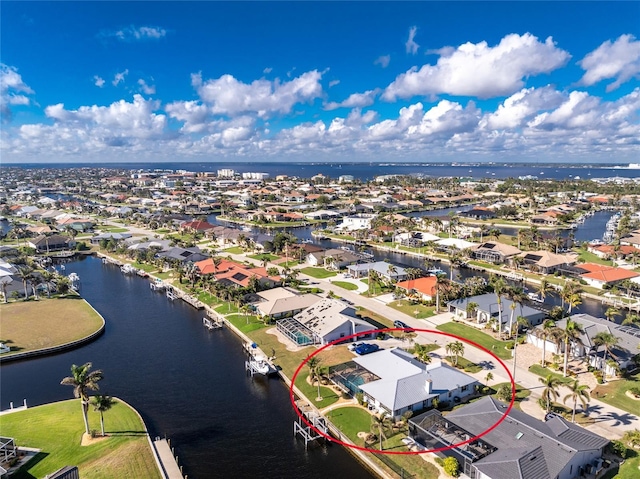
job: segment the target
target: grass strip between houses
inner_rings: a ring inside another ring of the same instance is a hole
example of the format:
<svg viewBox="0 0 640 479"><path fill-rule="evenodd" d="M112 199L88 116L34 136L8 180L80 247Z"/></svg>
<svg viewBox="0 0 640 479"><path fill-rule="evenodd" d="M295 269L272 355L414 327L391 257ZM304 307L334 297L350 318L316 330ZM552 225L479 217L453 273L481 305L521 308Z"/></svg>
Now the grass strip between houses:
<svg viewBox="0 0 640 479"><path fill-rule="evenodd" d="M487 334L480 331L475 328L456 322L451 322L437 326L436 329L444 332L453 334L470 340L479 344L492 352L502 359L510 359L512 356L512 351L505 348L505 347L509 342L497 340Z"/></svg>

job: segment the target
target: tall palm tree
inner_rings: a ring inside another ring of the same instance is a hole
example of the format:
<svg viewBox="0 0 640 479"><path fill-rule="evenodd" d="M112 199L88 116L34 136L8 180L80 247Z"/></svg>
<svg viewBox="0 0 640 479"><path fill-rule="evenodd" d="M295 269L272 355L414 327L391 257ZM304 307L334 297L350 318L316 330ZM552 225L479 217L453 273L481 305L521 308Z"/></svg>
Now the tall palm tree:
<svg viewBox="0 0 640 479"><path fill-rule="evenodd" d="M112 406L116 404L116 402L111 396L105 395L97 395L92 398L92 404L94 407L94 411L99 412L100 414L101 427L101 431L103 438L105 435L104 422L103 413L111 409Z"/></svg>
<svg viewBox="0 0 640 479"><path fill-rule="evenodd" d="M421 344L415 344L414 350L418 360L426 364L430 364L432 360L431 356L429 355L429 351L427 347Z"/></svg>
<svg viewBox="0 0 640 479"><path fill-rule="evenodd" d="M21 279L23 283L24 293L25 300L28 299L28 284L31 279L31 274L33 270L30 266L26 265L18 268L17 276Z"/></svg>
<svg viewBox="0 0 640 479"><path fill-rule="evenodd" d="M55 278L56 274L52 272L47 270L44 270L40 272L42 278L46 286L47 292L47 297L50 298L51 290L51 281Z"/></svg>
<svg viewBox="0 0 640 479"><path fill-rule="evenodd" d="M310 372L309 375L312 386L314 382L317 382L317 396L316 400L319 401L323 399L320 392L320 370L321 360L318 356L313 356L308 359L307 364Z"/></svg>
<svg viewBox="0 0 640 479"><path fill-rule="evenodd" d="M498 311L499 313L497 323L498 321L498 337L501 337L502 331L502 296L505 292L508 286L503 277L498 277L494 279L494 280L492 285L496 296L498 307Z"/></svg>
<svg viewBox="0 0 640 479"><path fill-rule="evenodd" d="M455 342L448 343L445 347L447 354L454 356L454 365L457 366L458 364L458 357L464 355L464 344L460 341L453 341Z"/></svg>
<svg viewBox="0 0 640 479"><path fill-rule="evenodd" d="M611 355L611 349L617 345L619 341L619 338L612 334L607 332L601 332L596 334L593 338L593 342L596 347L603 346L605 350L605 354L603 364L604 377L606 378L606 369L607 359L608 355Z"/></svg>
<svg viewBox="0 0 640 479"><path fill-rule="evenodd" d="M553 339L553 335L557 333L556 329L555 322L549 319L542 324L542 327L535 329L535 333L538 338L542 340L542 353L541 364L543 367L546 366L546 347L547 339Z"/></svg>
<svg viewBox="0 0 640 479"><path fill-rule="evenodd" d="M548 294L554 291L554 288L552 284L545 278L544 277L541 281L537 291L540 298L543 302L546 298Z"/></svg>
<svg viewBox="0 0 640 479"><path fill-rule="evenodd" d="M581 326L570 318L567 318L565 328L558 328L558 340L561 341L564 346L564 361L563 376L567 377L568 359L570 347L575 343L581 343L580 336L583 331Z"/></svg>
<svg viewBox="0 0 640 479"><path fill-rule="evenodd" d="M510 335L513 329L513 325L514 313L519 305L522 310L521 306L524 301L526 297L522 288L518 287L508 287L505 292L506 297L511 301L510 310L511 310L508 330Z"/></svg>
<svg viewBox="0 0 640 479"><path fill-rule="evenodd" d="M479 306L479 304L475 302L471 301L472 302L467 303L466 309L467 319L473 317L477 314L477 310Z"/></svg>
<svg viewBox="0 0 640 479"><path fill-rule="evenodd" d="M393 278L393 274L394 276L397 272L397 268L392 264L389 264L387 268L387 274L389 278L389 283L393 283L394 279Z"/></svg>
<svg viewBox="0 0 640 479"><path fill-rule="evenodd" d="M388 414L384 412L377 416L372 414L371 418L371 430L373 434L377 435L380 441L380 450L383 450L383 439L387 440L386 431L389 426L389 419Z"/></svg>
<svg viewBox="0 0 640 479"><path fill-rule="evenodd" d="M608 321L614 321L615 317L620 315L621 314L619 310L613 307L611 307L606 310L604 314Z"/></svg>
<svg viewBox="0 0 640 479"><path fill-rule="evenodd" d="M440 293L445 289L445 285L443 280L445 275L441 274L437 274L435 275L436 281L434 288L436 292L436 308L435 312L438 313L440 312Z"/></svg>
<svg viewBox="0 0 640 479"><path fill-rule="evenodd" d="M572 399L573 403L572 418L572 422L575 423L575 417L577 405L578 400L581 403L583 412L587 412L586 411L590 398L590 394L587 385L583 385L579 384L578 380L574 380L569 386L570 393L564 397L563 401L564 405L568 399Z"/></svg>
<svg viewBox="0 0 640 479"><path fill-rule="evenodd" d="M88 362L81 366L71 365L71 371L72 375L64 378L61 382L62 385L69 385L74 387L74 397L81 399L81 404L86 433L90 434L87 414L89 403L88 390L99 390L98 382L103 379L103 374L102 370L91 371L92 363Z"/></svg>
<svg viewBox="0 0 640 479"><path fill-rule="evenodd" d="M490 372L488 372L485 377L486 385L488 386L489 381L493 380L494 378L493 374Z"/></svg>
<svg viewBox="0 0 640 479"><path fill-rule="evenodd" d="M546 407L546 412L550 412L551 406L552 401L557 400L558 396L558 389L560 385L560 380L549 373L545 378L538 378L539 382L543 384L544 388L542 392L542 399L545 403Z"/></svg>

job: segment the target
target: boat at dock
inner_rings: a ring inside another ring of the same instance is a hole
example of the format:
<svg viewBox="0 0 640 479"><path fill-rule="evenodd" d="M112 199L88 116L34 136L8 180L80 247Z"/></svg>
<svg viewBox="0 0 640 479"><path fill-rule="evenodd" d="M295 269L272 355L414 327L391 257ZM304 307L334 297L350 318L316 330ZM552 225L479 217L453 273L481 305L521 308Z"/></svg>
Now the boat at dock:
<svg viewBox="0 0 640 479"><path fill-rule="evenodd" d="M123 264L120 269L123 274L135 274L137 271L138 270L129 264Z"/></svg>
<svg viewBox="0 0 640 479"><path fill-rule="evenodd" d="M224 323L223 323L222 319L218 319L209 317L204 317L203 320L203 324L207 329L211 330L218 329L222 328Z"/></svg>
<svg viewBox="0 0 640 479"><path fill-rule="evenodd" d="M254 374L258 374L268 376L277 372L277 370L271 363L265 355L258 353L249 358L249 360L245 362L245 369L252 377Z"/></svg>

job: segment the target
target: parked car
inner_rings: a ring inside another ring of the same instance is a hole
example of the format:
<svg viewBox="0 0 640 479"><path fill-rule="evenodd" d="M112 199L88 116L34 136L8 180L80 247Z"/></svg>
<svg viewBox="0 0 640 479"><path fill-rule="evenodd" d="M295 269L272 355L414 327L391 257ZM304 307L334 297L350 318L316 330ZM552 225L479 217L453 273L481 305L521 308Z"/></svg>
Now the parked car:
<svg viewBox="0 0 640 479"><path fill-rule="evenodd" d="M375 352L379 350L379 346L376 344L363 343L354 350L356 354L360 355L364 355Z"/></svg>
<svg viewBox="0 0 640 479"><path fill-rule="evenodd" d="M350 343L347 347L349 351L356 351L354 350L363 344L364 343L358 342L352 342L354 343Z"/></svg>
<svg viewBox="0 0 640 479"><path fill-rule="evenodd" d="M397 320L395 321L394 322L394 327L397 328L409 329L413 329L405 323L401 321Z"/></svg>

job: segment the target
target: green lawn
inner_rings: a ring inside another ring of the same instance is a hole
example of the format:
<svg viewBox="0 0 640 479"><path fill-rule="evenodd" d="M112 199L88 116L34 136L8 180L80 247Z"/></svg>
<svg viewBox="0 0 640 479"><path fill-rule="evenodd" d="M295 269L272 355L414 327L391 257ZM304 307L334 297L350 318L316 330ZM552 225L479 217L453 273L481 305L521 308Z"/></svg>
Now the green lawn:
<svg viewBox="0 0 640 479"><path fill-rule="evenodd" d="M427 306L420 303L415 303L411 301L407 300L400 300L386 304L390 307L406 314L413 317L418 319L422 319L430 317L435 314L435 306Z"/></svg>
<svg viewBox="0 0 640 479"><path fill-rule="evenodd" d="M349 282L343 281L332 281L332 284L336 285L347 290L353 291L358 289L357 285L354 284Z"/></svg>
<svg viewBox="0 0 640 479"><path fill-rule="evenodd" d="M521 410L520 404L519 403L523 400L531 395L531 391L523 387L519 384L516 384L516 399L514 403L514 408ZM511 387L511 382L506 382L504 383L490 384L490 388L496 391L503 385L507 385ZM493 397L497 399L497 394L493 394Z"/></svg>
<svg viewBox="0 0 640 479"><path fill-rule="evenodd" d="M323 268L313 267L307 267L300 269L300 273L319 279L323 279L336 276L337 274L336 272L327 270Z"/></svg>
<svg viewBox="0 0 640 479"><path fill-rule="evenodd" d="M436 327L437 330L457 335L475 342L496 354L500 359L509 359L512 357L511 350L508 350L504 347L509 343L505 341L500 341L472 327L456 322L449 322Z"/></svg>
<svg viewBox="0 0 640 479"><path fill-rule="evenodd" d="M301 370L296 379L295 384L298 388L314 406L320 409L324 408L338 401L340 397L338 393L337 393L331 388L320 386L320 394L323 399L320 401L316 401L318 391L317 382L313 386L307 381L308 373L308 368L304 368L307 370Z"/></svg>
<svg viewBox="0 0 640 479"><path fill-rule="evenodd" d="M0 416L0 428L2 435L15 438L17 445L42 449L38 456L12 477L19 479L30 479L36 477L43 477L66 465L78 465L80 476L104 479L117 477L160 478L152 453L147 441L143 423L133 409L120 401L109 411L104 414L105 428L108 437L97 441L87 446L81 446L81 438L84 431L84 427L79 399L49 404L6 415ZM100 431L100 416L90 408L89 414L90 428Z"/></svg>
<svg viewBox="0 0 640 479"><path fill-rule="evenodd" d="M237 246L235 246L223 250L223 252L229 253L232 254L243 254L244 252L244 251L241 247Z"/></svg>
<svg viewBox="0 0 640 479"><path fill-rule="evenodd" d="M579 261L583 262L587 262L612 266L613 262L610 260L606 260L601 258L593 253L581 248L577 249Z"/></svg>
<svg viewBox="0 0 640 479"><path fill-rule="evenodd" d="M239 311L238 307L234 304L230 303L224 303L219 306L215 308L214 308L216 312L223 315L232 314L237 314Z"/></svg>
<svg viewBox="0 0 640 479"><path fill-rule="evenodd" d="M106 228L102 228L99 230L103 233L108 233L106 232L113 233L122 233L130 231L126 228L118 227L104 227Z"/></svg>
<svg viewBox="0 0 640 479"><path fill-rule="evenodd" d="M158 267L154 265L145 263L134 262L133 264L132 262L132 266L138 269L140 269L148 273L159 270L158 269Z"/></svg>
<svg viewBox="0 0 640 479"><path fill-rule="evenodd" d="M209 306L213 307L219 305L220 301L217 297L209 292L205 291L201 291L197 296L197 299L203 303Z"/></svg>
<svg viewBox="0 0 640 479"><path fill-rule="evenodd" d="M462 368L465 372L472 373L476 373L482 371L483 368L463 357L458 357L457 361L458 367ZM453 365L455 361L454 357L446 356L445 359L449 361Z"/></svg>
<svg viewBox="0 0 640 479"><path fill-rule="evenodd" d="M611 470L604 475L599 479L637 479L638 475L638 471L640 468L640 454L636 451L631 452L634 456L626 459L623 465L617 470Z"/></svg>
<svg viewBox="0 0 640 479"><path fill-rule="evenodd" d="M259 254L251 255L248 257L259 261L263 261L265 258L269 261L275 260L279 258L279 256L273 254L263 253L264 254Z"/></svg>
<svg viewBox="0 0 640 479"><path fill-rule="evenodd" d="M327 417L334 425L354 443L360 446L364 446L364 440L357 437L358 432L370 432L371 428L371 415L367 410L360 407L355 407L351 406L338 408L328 412Z"/></svg>
<svg viewBox="0 0 640 479"><path fill-rule="evenodd" d="M233 325L244 333L249 333L249 332L264 328L267 326L262 320L257 317L253 315L235 314L231 314L233 315L226 316L225 319L229 320Z"/></svg>
<svg viewBox="0 0 640 479"><path fill-rule="evenodd" d="M565 377L560 373L555 372L538 364L534 364L529 367L529 371L544 378L549 375L551 375L555 378L559 380L563 384L568 384L573 382L575 378L569 377Z"/></svg>
<svg viewBox="0 0 640 479"><path fill-rule="evenodd" d="M160 272L154 273L154 276L159 278L163 280L166 280L173 276L173 271L167 271L165 272Z"/></svg>
<svg viewBox="0 0 640 479"><path fill-rule="evenodd" d="M598 385L592 393L592 397L606 403L624 410L630 413L637 415L640 410L640 402L629 397L625 393L629 388L640 385L640 372L631 376L627 379L608 380L607 384Z"/></svg>
<svg viewBox="0 0 640 479"><path fill-rule="evenodd" d="M170 232L172 230L164 228L161 228L159 229L154 230L154 233L165 234Z"/></svg>

